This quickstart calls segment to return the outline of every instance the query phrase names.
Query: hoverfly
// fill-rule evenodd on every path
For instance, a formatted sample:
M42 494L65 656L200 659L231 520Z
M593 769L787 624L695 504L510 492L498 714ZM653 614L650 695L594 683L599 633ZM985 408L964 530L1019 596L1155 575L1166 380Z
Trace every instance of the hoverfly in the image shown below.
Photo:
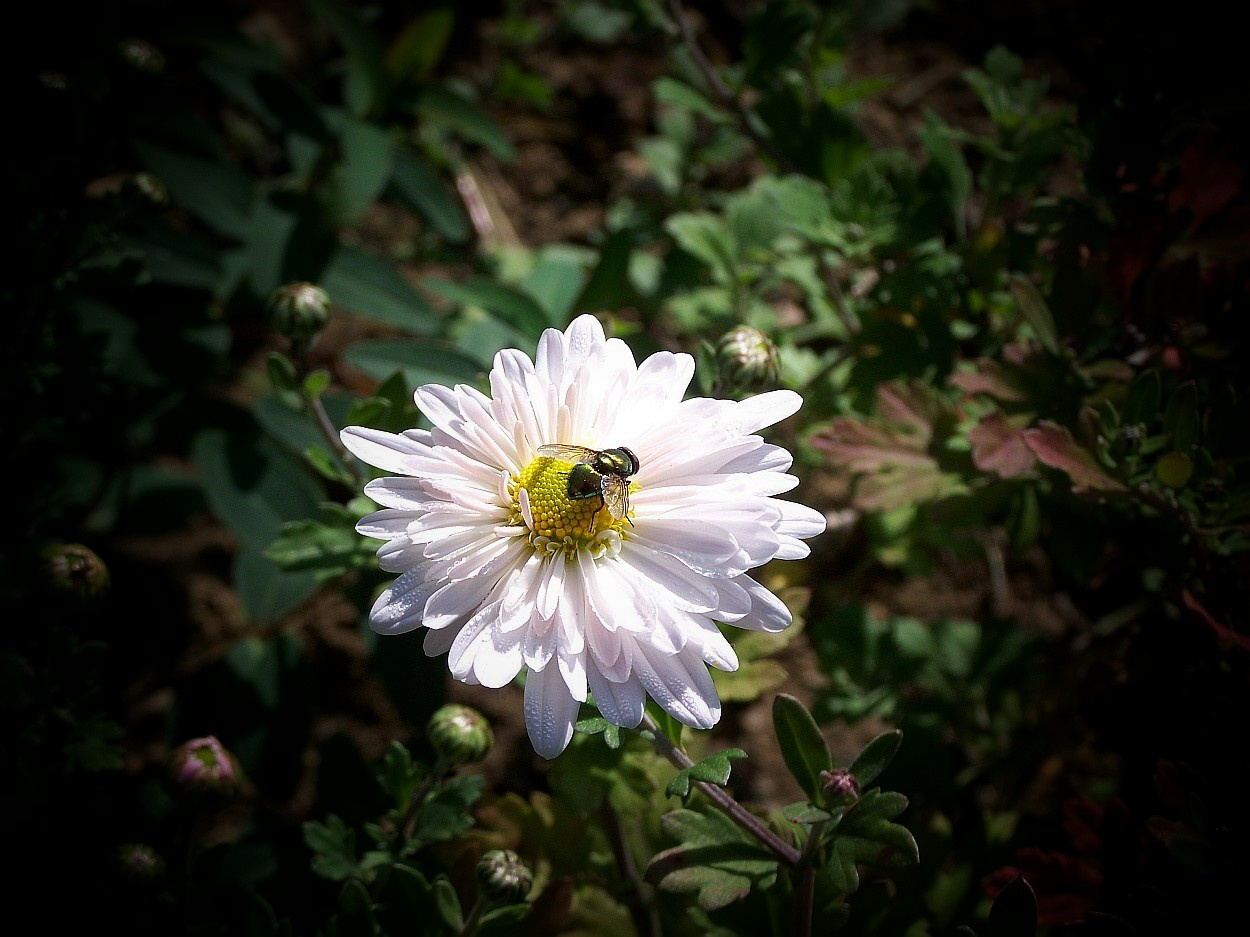
M541 456L563 460L574 464L568 478L567 495L571 501L599 496L614 519L627 519L629 483L627 479L639 470L640 462L631 450L621 447L598 450L583 446L563 444L551 444L538 447L537 453Z

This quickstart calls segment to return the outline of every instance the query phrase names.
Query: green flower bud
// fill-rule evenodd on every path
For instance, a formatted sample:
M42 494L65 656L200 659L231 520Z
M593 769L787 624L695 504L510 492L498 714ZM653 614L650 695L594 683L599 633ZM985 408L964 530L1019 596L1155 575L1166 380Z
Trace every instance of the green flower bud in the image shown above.
M769 338L759 329L746 325L740 325L724 334L717 343L716 356L718 380L725 389L731 391L758 392L775 387L780 363L778 350Z
M493 733L489 722L476 710L460 704L446 704L434 712L427 725L427 736L439 757L454 765L465 765L478 763L486 758L493 744Z
M128 843L120 846L116 854L116 861L124 878L137 883L143 883L155 881L163 875L165 870L165 861L154 848L146 844L138 843Z
M236 759L213 735L187 741L176 749L170 759L169 776L175 788L193 798L228 801L237 794L240 784L240 773Z
M280 287L271 297L269 303L269 314L272 327L289 338L296 344L308 344L320 334L329 320L329 296L323 289L309 282L293 282Z
M533 876L531 870L526 866L517 853L510 850L494 850L485 854L478 862L475 870L477 879L485 895L496 902L508 904L516 903L525 899L533 885Z
M44 554L44 566L50 583L59 590L83 599L94 598L104 593L110 584L108 569L98 555L83 544L64 544L49 548Z

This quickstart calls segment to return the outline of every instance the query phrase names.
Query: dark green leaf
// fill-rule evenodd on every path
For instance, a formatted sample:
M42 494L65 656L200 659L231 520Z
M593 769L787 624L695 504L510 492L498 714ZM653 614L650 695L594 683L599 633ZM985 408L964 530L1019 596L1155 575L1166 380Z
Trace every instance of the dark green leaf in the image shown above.
M460 933L464 927L463 913L459 898L454 887L448 879L441 877L435 880L433 884L433 891L438 914L445 924L452 929L453 933Z
M446 128L468 141L481 145L497 158L509 162L515 158L515 151L511 142L490 116L477 104L455 92L445 88L425 88L417 94L414 101L415 110L423 118Z
M800 801L785 806L782 810L782 814L790 821L802 824L812 824L826 822L832 819L834 815L827 811L817 807L808 801Z
M477 363L443 346L417 340L383 340L362 341L346 350L345 358L363 373L378 379L388 378L398 370L402 372L404 381L410 388L432 383L450 386L460 383L476 383L482 376L482 370Z
M445 239L454 244L462 244L468 241L471 231L468 219L459 200L443 180L425 161L409 150L401 149L396 152L391 182L393 193L417 212Z
M807 709L795 698L786 694L779 694L774 700L772 712L775 731L785 761L792 775L812 802L819 802L824 784L821 773L833 770L832 758L827 744L815 720Z
M159 178L168 190L172 200L198 218L219 234L237 241L245 240L250 226L250 216L255 190L252 179L236 166L205 155L172 149L162 144L137 140L132 144L147 168Z
M1031 328L1035 337L1047 351L1054 355L1059 353L1059 341L1053 316L1044 298L1033 283L1023 273L1013 272L1008 276L1008 286L1020 312Z
M753 888L766 888L776 879L778 863L760 844L750 838L731 820L714 810L704 813L683 809L666 814L662 821L665 831L682 844L662 851L651 860L646 871L646 879L666 891L681 893L697 892L699 905L706 910L714 910L747 896Z
M1022 876L1017 876L996 897L990 909L987 930L987 937L1032 937L1036 934L1038 922L1038 909L1036 897L1032 888Z
M434 278L425 279L422 284L426 289L463 306L480 308L499 318L525 335L536 340L543 330L553 324L540 304L530 295L509 285L484 277L473 277L460 283Z
M345 882L339 897L337 923L337 937L375 937L376 930L373 912L372 900L366 887L359 879L353 878Z
M306 821L303 826L304 841L314 854L312 869L319 875L332 880L343 880L357 874L359 867L355 851L355 834L341 819L331 814L325 823Z
M348 66L345 96L354 113L362 115L376 110L382 103L386 86L386 77L383 68L384 57L382 45L377 37L362 19L356 9L335 0L307 0L315 15L330 27L346 51Z
M866 790L890 763L901 745L902 731L894 730L879 735L868 744L855 759L849 770L859 784L861 790Z
M392 325L410 334L423 335L432 333L437 327L438 315L425 299L415 292L392 264L360 247L343 244L335 251L321 281L321 286L326 290L335 306L388 325Z

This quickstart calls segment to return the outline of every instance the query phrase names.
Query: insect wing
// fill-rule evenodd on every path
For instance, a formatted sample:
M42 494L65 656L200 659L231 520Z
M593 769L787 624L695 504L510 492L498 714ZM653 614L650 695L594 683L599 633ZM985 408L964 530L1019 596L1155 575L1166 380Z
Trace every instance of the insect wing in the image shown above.
M590 463L595 455L595 450L586 447L568 444L547 444L539 447L537 451L539 456L557 459L573 463L585 462Z
M628 509L628 490L629 484L626 479L618 475L603 475L602 496L603 500L613 518L618 520L626 517Z

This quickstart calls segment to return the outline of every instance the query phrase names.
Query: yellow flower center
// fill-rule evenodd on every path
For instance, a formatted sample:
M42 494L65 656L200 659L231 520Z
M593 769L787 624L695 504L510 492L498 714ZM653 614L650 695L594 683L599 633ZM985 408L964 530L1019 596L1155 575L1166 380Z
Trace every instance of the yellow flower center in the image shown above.
M624 519L614 519L600 495L593 492L595 487L587 466L547 457L538 457L531 462L509 486L513 501L511 524L529 527L531 541L537 549L552 553L559 551L571 552L580 547L602 548L614 553L619 548L621 532L628 522ZM570 486L570 474L574 474L574 485ZM592 482L588 490L587 479Z

